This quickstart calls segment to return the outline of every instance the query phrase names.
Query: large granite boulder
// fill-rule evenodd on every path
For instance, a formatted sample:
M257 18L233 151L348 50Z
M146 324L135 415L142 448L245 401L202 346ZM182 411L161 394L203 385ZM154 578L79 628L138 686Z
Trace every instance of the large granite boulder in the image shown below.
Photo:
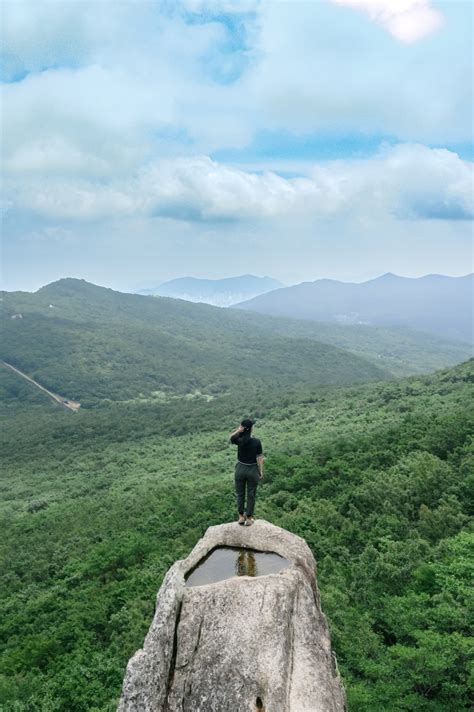
M249 528L233 523L210 527L187 558L176 562L168 572L158 593L154 618L142 648L129 660L118 710L122 712L252 712L259 710L270 712L342 712L345 708L345 696L332 653L327 623L321 610L313 555L304 540L263 520L258 520ZM222 546L235 547L279 554L289 560L289 566L278 573L256 577L236 576L214 583L188 587L184 580L211 551Z

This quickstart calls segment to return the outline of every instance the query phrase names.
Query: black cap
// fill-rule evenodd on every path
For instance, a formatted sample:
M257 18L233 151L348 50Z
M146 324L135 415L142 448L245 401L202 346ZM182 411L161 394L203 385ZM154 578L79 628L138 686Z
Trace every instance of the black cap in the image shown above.
M241 421L241 425L246 429L250 429L255 423L255 420L249 419L245 419Z

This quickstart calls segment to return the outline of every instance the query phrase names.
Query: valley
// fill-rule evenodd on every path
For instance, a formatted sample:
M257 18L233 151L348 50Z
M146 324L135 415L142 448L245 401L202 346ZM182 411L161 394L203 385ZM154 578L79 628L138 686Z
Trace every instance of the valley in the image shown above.
M7 293L3 298L6 355L41 384L82 402L77 413L56 405L49 395L6 367L0 368L1 478L0 523L2 527L0 601L5 614L0 624L0 705L5 712L56 710L111 712L117 705L126 661L139 646L152 618L156 591L172 562L187 555L209 526L235 519L233 471L235 453L227 438L242 416L252 415L264 447L267 471L258 491L256 515L305 538L318 561L318 583L351 710L366 712L419 710L459 710L468 708L469 611L472 606L472 513L470 491L473 482L474 360L436 371L401 378L367 358L316 340L320 326L150 297L123 294L68 279L32 294ZM422 355L446 359L445 342L418 340L412 335L398 355L398 369L420 369ZM374 330L367 349L395 349L395 336ZM353 332L331 331L356 349ZM23 314L22 320L11 320L10 311ZM244 334L253 336L242 348Z

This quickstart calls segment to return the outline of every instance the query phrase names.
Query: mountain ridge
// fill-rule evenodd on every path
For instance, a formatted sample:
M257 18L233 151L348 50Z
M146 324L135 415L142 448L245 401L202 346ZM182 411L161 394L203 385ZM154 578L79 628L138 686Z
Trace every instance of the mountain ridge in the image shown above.
M402 277L388 273L369 281L360 283L342 282L335 280L317 280L279 289L237 304L232 308L249 310L268 315L334 323L363 324L374 326L390 327L403 325L440 336L468 343L472 341L472 301L474 274L470 273L459 277L451 277L443 275L427 275L418 278Z
M298 335L291 338L269 329L264 334L252 317L204 304L195 304L164 297L157 298L119 292L66 277L33 293L3 293L2 310L2 358L52 391L90 407L106 400L161 399L192 397L211 398L236 389L249 390L308 384L341 384L390 378L390 373L380 365L341 348Z
M319 383L335 383L349 381L349 373L360 371L355 381L421 373L456 364L470 356L468 347L405 329L392 330L369 327L332 325L260 315L248 311L223 309L205 304L196 304L165 297L152 297L120 292L75 278L64 278L41 288L36 292L4 292L1 307L4 341L1 357L51 390L86 406L112 399L121 401L197 397L213 397L235 387L236 378L251 387L282 383L303 385L312 382L319 368ZM3 373L4 398L18 389ZM203 360L206 353L211 365L208 369ZM13 318L20 313L24 318Z
M203 279L195 277L181 277L167 281L154 288L138 290L139 294L158 296L168 296L194 302L202 302L219 306L229 306L234 303L253 297L284 286L283 283L268 276L260 277L249 274L232 277L228 277L220 279Z

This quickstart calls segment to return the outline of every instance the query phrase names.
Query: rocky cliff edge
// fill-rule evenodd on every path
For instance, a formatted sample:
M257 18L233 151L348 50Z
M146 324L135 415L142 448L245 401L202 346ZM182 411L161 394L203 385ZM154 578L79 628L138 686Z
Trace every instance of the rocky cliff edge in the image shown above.
M311 712L342 712L346 709L344 692L332 653L327 623L321 608L315 573L315 560L304 539L262 520L257 520L252 527L241 527L236 522L210 527L186 559L178 561L170 568L157 595L155 615L143 645L128 662L118 712ZM291 566L277 573L259 577L237 576L213 583L192 587L185 587L185 578L214 548L224 546L278 553L291 562Z

